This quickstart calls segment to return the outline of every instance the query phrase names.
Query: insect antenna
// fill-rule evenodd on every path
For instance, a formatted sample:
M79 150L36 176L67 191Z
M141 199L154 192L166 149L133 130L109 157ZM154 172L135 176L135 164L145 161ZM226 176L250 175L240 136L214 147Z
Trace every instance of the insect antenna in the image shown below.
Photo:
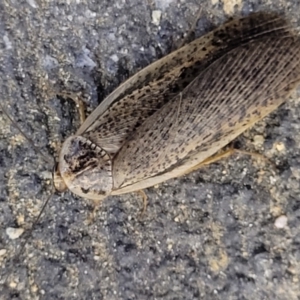
M51 192L43 204L41 209L37 217L33 223L24 240L18 251L18 253L12 258L14 259L9 260L12 269L13 264L18 262L19 258L20 257L34 230L42 215L45 210L46 207L53 196L55 192L54 182L52 179L51 184ZM20 133L41 156L44 161L52 165L53 166L53 170L52 174L54 174L55 168L56 168L55 159L51 159L44 154L34 143L31 138L27 135L13 119L1 103L0 102L0 107L5 116L6 116L15 127ZM7 284L8 278L12 272L8 272L6 276L3 281L3 284Z
M43 153L41 151L34 143L30 137L23 131L17 123L18 122L15 122L7 111L1 103L0 102L0 107L2 111L10 121L21 134L31 145L35 150L36 152L40 154L43 159L43 160L52 165L55 165L55 161L54 159L50 159Z
M32 233L40 219L46 207L54 194L55 190L55 188L52 179L52 186L50 195L47 198L43 204L43 205L37 217L33 223L30 229L27 233L27 235L22 244L18 252L19 252L15 257L13 260L13 262L17 262L28 241L32 234Z
M55 190L54 185L52 180L52 189L50 194L47 198L42 207L39 213L39 214L33 223L30 229L27 233L27 234L15 256L10 260L8 262L10 265L10 270L12 270L14 265L15 264L19 262L19 259L29 240L32 236L32 233L36 227L45 209L49 202L52 198L54 194ZM2 283L7 285L7 284L9 276L13 273L12 272L8 271Z

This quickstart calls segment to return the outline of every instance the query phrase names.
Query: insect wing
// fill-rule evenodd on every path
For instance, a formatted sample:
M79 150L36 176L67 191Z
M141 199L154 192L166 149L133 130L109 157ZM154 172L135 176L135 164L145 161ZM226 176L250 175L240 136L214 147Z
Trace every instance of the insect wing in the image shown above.
M280 105L300 80L300 43L299 38L284 36L282 38L274 37L255 40L234 49L215 61L206 69L181 93L168 103L159 111L153 114L125 144L117 155L114 161L114 185L117 190L125 191L144 188L187 172L191 168L212 155L256 122L268 114Z
M77 135L81 135L111 154L112 156L117 153L129 136L133 134L145 120L159 110L169 101L182 91L214 60L235 48L239 45L246 44L254 38L261 39L271 34L273 36L282 36L289 33L287 22L276 14L257 13L245 18L232 20L224 24L213 31L201 37L155 62L143 69L123 83L104 100L92 113L77 131Z

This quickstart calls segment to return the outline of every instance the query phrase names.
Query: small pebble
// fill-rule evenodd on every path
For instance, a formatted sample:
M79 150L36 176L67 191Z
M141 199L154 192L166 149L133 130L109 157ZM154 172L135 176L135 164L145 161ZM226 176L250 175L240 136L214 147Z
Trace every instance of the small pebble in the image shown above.
M162 13L160 10L156 10L152 11L152 23L157 26L160 24L160 21Z
M278 152L282 152L285 151L285 144L281 142L277 142L275 146Z
M13 281L12 280L9 284L10 287L14 289L17 287L17 283Z
M262 146L264 142L265 141L264 136L260 135L255 135L253 139L253 141L254 145L258 146Z
M36 293L38 290L38 288L36 284L33 284L31 288L31 292L34 293Z
M6 228L6 233L10 239L16 239L18 238L23 234L24 230L23 228L14 228L8 227L10 228Z
M6 249L0 249L0 257L5 255L7 251Z
M277 228L281 229L286 227L287 226L287 222L288 220L286 216L285 215L281 215L283 216L279 216L278 219L277 217L274 224L276 228Z
M24 224L25 220L25 216L21 214L17 216L17 223L19 226L23 224Z

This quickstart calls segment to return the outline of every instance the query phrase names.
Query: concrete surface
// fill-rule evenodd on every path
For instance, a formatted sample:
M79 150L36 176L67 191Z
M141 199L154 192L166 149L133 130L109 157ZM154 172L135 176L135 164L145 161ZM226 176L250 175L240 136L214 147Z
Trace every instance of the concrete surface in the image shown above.
M300 197L299 193L300 165L300 104L295 94L293 99L239 138L237 142L241 148L260 152L277 164L277 173L273 172L269 164L241 155L236 155L177 180L172 180L159 186L146 190L149 200L146 215L140 218L142 203L140 196L136 194L107 198L99 209L93 223L88 222L92 208L87 201L76 197L69 192L53 197L18 261L12 262L26 233L13 240L7 233L8 228L17 228L15 235L30 228L50 190L51 168L0 112L0 225L1 299L240 299L300 299ZM63 140L78 128L79 122L75 104L64 96L55 96L64 93L80 93L91 109L124 80L149 63L168 53L178 45L194 22L198 9L202 7L202 14L196 26L196 36L200 36L234 15L248 15L251 11L272 10L284 12L290 19L300 22L300 7L295 0L287 1L226 0L222 1L161 0L101 1L47 1L43 0L11 1L1 0L0 5L0 62L1 101L21 127L47 156L55 156Z

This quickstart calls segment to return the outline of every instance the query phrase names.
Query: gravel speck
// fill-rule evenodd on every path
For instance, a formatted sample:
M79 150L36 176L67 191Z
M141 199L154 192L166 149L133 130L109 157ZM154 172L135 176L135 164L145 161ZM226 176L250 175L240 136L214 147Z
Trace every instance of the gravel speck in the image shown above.
M160 21L162 13L160 10L156 10L152 11L152 23L157 26L160 24Z
M277 218L276 219L274 224L276 228L281 229L286 227L287 226L287 222L288 222L287 216L283 215L281 216L280 216Z
M14 228L8 227L10 228L6 228L6 234L7 234L9 238L13 240L18 238L23 234L24 230L23 228Z

